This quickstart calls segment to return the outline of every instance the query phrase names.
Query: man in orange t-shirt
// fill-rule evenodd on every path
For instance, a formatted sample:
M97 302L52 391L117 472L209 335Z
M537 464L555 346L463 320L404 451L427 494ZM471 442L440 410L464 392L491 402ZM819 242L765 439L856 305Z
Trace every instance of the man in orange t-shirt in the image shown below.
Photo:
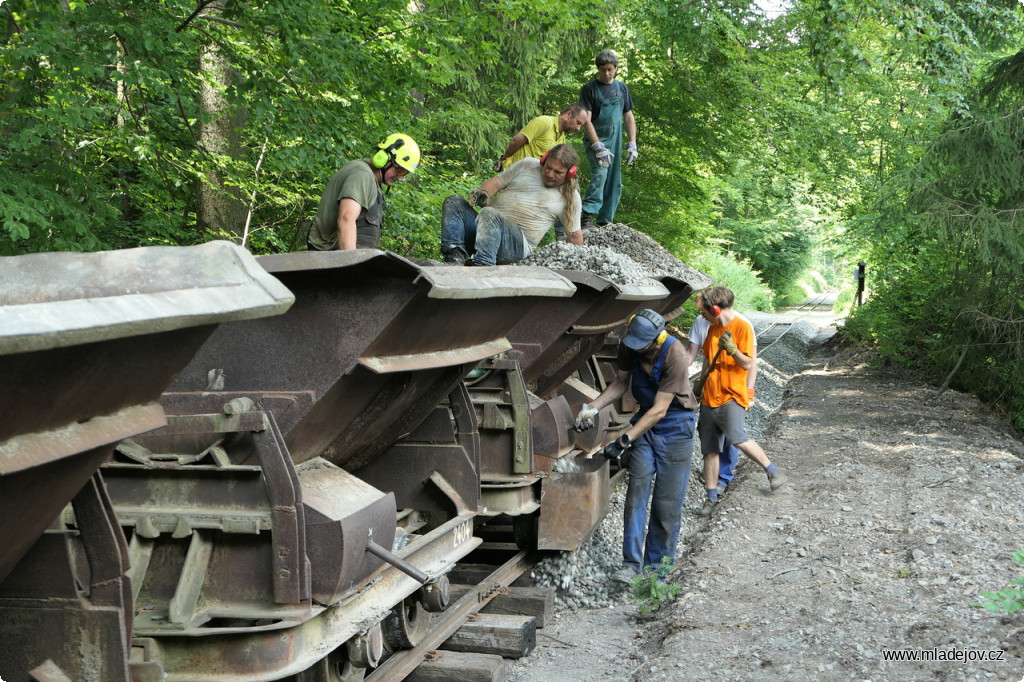
M734 293L725 287L712 287L698 294L702 298L701 315L711 323L702 348L706 368L717 355L714 366L705 379L698 427L704 464L704 474L708 498L700 513L709 515L718 501L717 485L719 470L719 456L725 440L734 444L738 449L765 469L771 489L775 490L785 484L787 478L769 459L759 444L748 436L744 428L745 414L751 403L747 385L747 375L755 363L754 331L750 323L744 319L733 309Z

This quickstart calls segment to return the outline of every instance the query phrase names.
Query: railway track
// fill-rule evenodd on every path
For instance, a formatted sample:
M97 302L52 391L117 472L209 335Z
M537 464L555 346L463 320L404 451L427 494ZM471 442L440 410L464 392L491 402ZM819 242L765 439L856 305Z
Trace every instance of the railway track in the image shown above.
M767 326L757 330L758 346L759 352L764 350L784 336L796 322L810 317L815 314L826 310L830 313L835 297L835 292L821 292L798 305L781 309Z
M392 653L386 652L382 663L364 678L357 677L350 672L337 678L326 678L331 682L350 682L362 678L367 682L382 682L403 679L425 662L439 661L445 641L483 610L496 598L507 596L509 587L551 553L537 550L527 551L519 549L514 540L514 531L511 526L499 527L496 533L487 534L494 540L484 543L452 570L451 575L458 579L457 587L452 588L461 595L441 613L434 614L422 640L409 648ZM626 468L621 468L610 475L610 488L614 489L626 475ZM530 610L518 611L514 614L529 617L538 609L535 598L530 604ZM527 649L512 655L528 655L533 648L532 643ZM554 588L542 588L550 592L553 603ZM480 572L486 572L485 577L479 577Z

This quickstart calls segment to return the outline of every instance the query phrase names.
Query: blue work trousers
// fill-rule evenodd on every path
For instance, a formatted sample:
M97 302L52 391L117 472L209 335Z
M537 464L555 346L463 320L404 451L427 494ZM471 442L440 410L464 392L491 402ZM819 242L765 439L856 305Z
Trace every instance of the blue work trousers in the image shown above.
M624 519L623 564L640 571L649 566L659 567L664 556L673 564L680 530L682 509L691 469L695 416L693 411L672 411L656 425L641 436L632 447L628 468L628 485L625 502ZM647 512L650 499L650 521Z
M726 438L723 446L722 451L719 455L719 476L718 485L728 486L734 478L734 470L739 458L739 450Z
M452 195L444 200L442 210L441 251L445 253L459 246L472 255L474 264L484 266L515 263L528 255L522 231L517 224L504 217L495 209L486 206L477 213L464 197Z

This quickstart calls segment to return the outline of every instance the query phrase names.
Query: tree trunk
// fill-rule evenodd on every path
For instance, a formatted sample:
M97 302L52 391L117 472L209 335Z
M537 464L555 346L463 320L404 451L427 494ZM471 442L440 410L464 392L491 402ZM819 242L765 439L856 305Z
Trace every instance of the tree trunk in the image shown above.
M201 233L231 237L241 244L247 208L242 191L237 187L228 185L220 160L224 157L237 158L241 155L241 129L246 117L244 109L231 107L225 92L235 82L236 74L217 44L210 44L205 47L200 57L200 115L197 144L207 157L208 169L197 189L197 225Z

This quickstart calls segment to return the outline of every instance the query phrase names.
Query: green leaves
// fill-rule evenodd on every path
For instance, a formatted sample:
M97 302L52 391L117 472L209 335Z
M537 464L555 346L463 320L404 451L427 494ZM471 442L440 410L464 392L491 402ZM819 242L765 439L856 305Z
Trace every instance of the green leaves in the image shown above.
M1005 589L980 593L984 601L971 604L979 606L989 611L1011 613L1024 610L1024 575L1010 582L1010 586ZM1024 566L1024 551L1018 551L1013 554L1013 560L1018 564Z

